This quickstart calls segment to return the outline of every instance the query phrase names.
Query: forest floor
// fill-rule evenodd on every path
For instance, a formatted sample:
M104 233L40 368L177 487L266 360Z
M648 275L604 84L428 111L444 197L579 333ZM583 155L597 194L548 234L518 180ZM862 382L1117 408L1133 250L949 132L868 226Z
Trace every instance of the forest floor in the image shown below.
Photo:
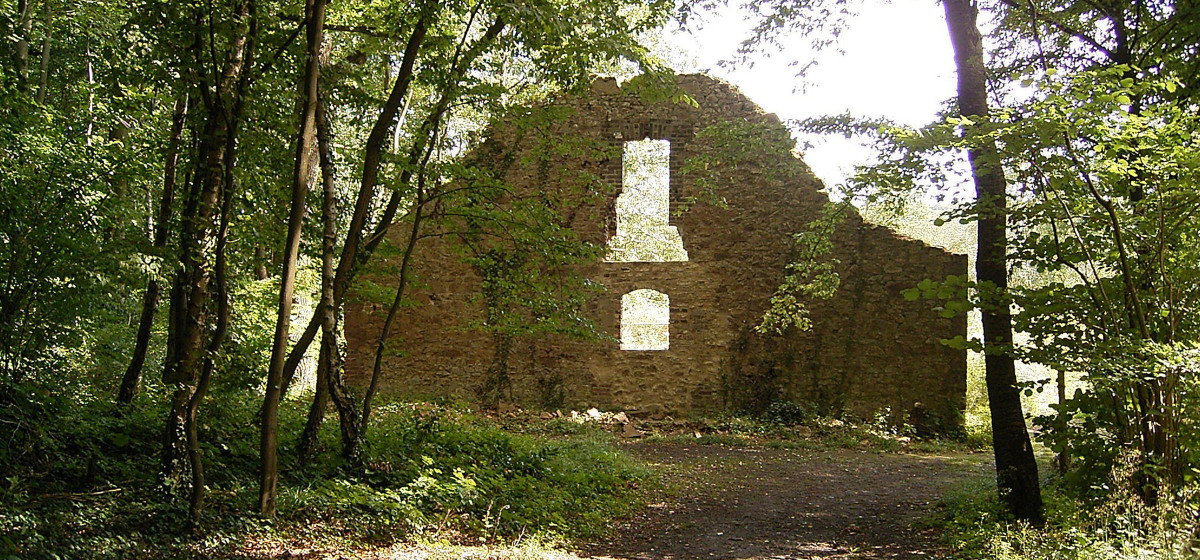
M987 475L991 469L987 455L956 453L932 454L887 453L857 449L784 449L666 444L630 444L628 450L661 468L666 473L668 488L663 498L628 519L621 520L610 540L585 545L583 552L596 558L647 559L907 559L944 557L934 530L918 528L919 522L933 514L940 496L967 481Z
M575 543L573 553L547 550L535 544L528 548L454 547L398 547L366 556L334 556L338 558L360 558L410 560L492 559L613 560L767 559L882 560L949 558L949 553L939 545L937 530L921 526L936 513L941 496L966 482L991 476L991 462L988 454L959 452L911 453L838 448L794 449L753 446L700 445L671 442L635 442L620 445L657 468L665 482L644 509L615 522L613 534L592 543Z

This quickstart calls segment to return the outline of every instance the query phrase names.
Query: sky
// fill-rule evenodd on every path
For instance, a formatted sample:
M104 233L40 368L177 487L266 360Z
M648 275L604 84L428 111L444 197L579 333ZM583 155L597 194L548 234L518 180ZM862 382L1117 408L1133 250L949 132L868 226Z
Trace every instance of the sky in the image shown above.
M802 36L787 37L781 42L789 47L768 57L756 56L754 66L722 67L718 63L733 56L740 42L748 35L750 26L736 6L703 16L702 26L668 32L666 40L673 52L669 58L679 61L679 71L702 71L730 82L763 108L785 120L849 113L867 117L885 117L903 124L918 126L930 122L945 100L953 96L956 89L953 56L941 6L932 0L895 0L890 3L865 7L852 19L837 45L843 53L828 49L817 56L818 64L803 78L795 77L796 68L788 65L794 61L807 61L813 57L808 41ZM872 152L847 139L836 138L822 140L803 154L803 159L828 186L842 183L856 164L868 161Z

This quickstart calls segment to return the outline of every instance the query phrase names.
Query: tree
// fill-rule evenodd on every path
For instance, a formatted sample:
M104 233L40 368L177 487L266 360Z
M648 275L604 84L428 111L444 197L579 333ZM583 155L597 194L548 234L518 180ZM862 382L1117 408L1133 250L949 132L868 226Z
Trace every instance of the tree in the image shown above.
M238 137L255 59L258 25L255 0L242 0L227 13L195 7L173 24L194 32L188 50L193 57L177 73L194 77L192 98L198 100L199 133L191 182L184 193L178 248L180 260L170 289L170 316L163 382L173 388L162 447L162 479L168 487L182 486L188 480L192 491L192 522L197 522L204 491L203 471L196 427L198 409L208 388L230 319L227 267L227 236L231 218ZM218 37L208 33L210 26L219 27L227 33Z
M170 227L176 187L180 152L188 103L188 99L185 95L175 101L170 132L163 170L163 183L159 206L154 223L152 238L153 247L159 251L165 250L170 233ZM142 371L150 344L151 332L161 291L159 279L152 275L147 284L132 357L122 378L117 397L117 404L127 405L132 403L141 382Z
M260 467L261 481L259 513L265 516L274 516L278 468L276 452L279 401L281 397L282 373L288 339L297 260L309 181L314 168L320 76L320 51L323 39L326 5L325 0L306 0L305 7L306 49L304 75L301 86L303 100L297 141L287 236L282 259L283 265L275 333L267 376L262 420L260 454L262 463Z
M988 119L987 78L982 40L976 21L978 9L975 0L942 0L958 72L958 109L965 125L965 133L970 140L968 153L976 189L975 211L978 217L978 255L976 261L976 273L982 299L986 302L982 307L986 381L992 425L992 438L1000 496L1017 518L1039 524L1043 521L1042 504L1037 467L1024 417L1011 349L1013 345L1012 322L1009 310L1007 255L1007 184L995 141L981 133L971 119Z
M1185 81L1196 76L1185 44L1198 35L1193 21L1176 17L1190 12L1187 6L1112 4L1102 10L1093 5L1072 8L1042 2L1007 4L1002 13L999 58L1004 72L993 73L995 104L987 117L947 117L916 132L890 123L832 118L810 123L814 128L878 135L883 162L868 169L855 180L882 196L907 192L913 183L944 181L943 163L936 159L952 150L977 149L981 141L993 144L1008 183L1009 267L1037 280L1009 287L1015 325L1030 340L1011 349L1020 359L1054 368L1062 381L1067 372L1079 372L1086 388L1067 398L1063 382L1055 414L1038 419L1044 441L1073 462L1064 473L1073 490L1095 498L1095 488L1113 484L1126 485L1152 505L1162 491L1178 488L1185 479L1182 468L1200 447L1185 425L1196 413L1188 375L1199 368L1188 341L1196 338L1191 310L1196 304L1194 242L1198 199L1190 185L1196 173L1194 102ZM959 207L942 219L983 220L987 208ZM951 302L956 306L991 305L988 285L975 296ZM909 294L933 294L932 283ZM1041 388L1035 383L1023 385L1028 394ZM1112 63L1118 58L1137 61L1137 65ZM1092 24L1107 21L1114 33ZM1133 464L1132 476L1120 474ZM1025 88L1010 96L1017 83Z
M977 285L984 326L983 344L999 495L1015 517L1040 524L1043 517L1037 467L1024 418L1014 364L1007 270L1007 186L997 145L973 120L985 121L988 116L988 74L984 62L982 39L976 21L979 6L972 0L944 0L943 5L958 72L958 106L962 119L977 197L967 217L978 221ZM764 44L775 44L784 30L800 30L818 34L810 40L818 50L833 43L852 12L853 3L841 0L794 3L783 1L753 3L752 10L761 18L740 52L745 55ZM863 172L856 179L862 196L881 196L894 184L905 190L913 188L912 164L900 160L913 154L899 150L900 157L876 169ZM880 124L855 119L831 118L808 123L812 129L840 129L862 132ZM947 145L927 140L923 148L936 150ZM828 293L817 289L814 294Z
M394 76L390 61L386 75L391 88L371 124L361 149L362 162L348 224L341 237L341 249L329 288L312 320L283 365L281 390L289 384L302 355L321 330L320 390L315 398L300 448L309 451L325 409L318 401L328 397L340 417L343 457L353 465L358 464L381 371L376 367L359 405L355 394L346 386L341 366L343 352L339 324L352 284L384 242L397 216L407 216L414 231L401 253L411 255L422 236L423 220L435 204L443 204L439 185L445 184L439 166L453 160L464 148L453 144L465 139L449 135L453 113L471 108L482 121L521 93L504 86L504 78L520 71L526 79L541 77L549 82L538 91L543 94L561 84L580 85L597 61L639 54L633 40L636 33L660 20L668 4L659 2L625 13L609 3L570 3L543 1L517 7L503 3L417 3L387 16L406 22L407 41ZM378 340L387 341L409 277L403 272L391 294L391 313ZM327 175L334 175L332 157Z
M1176 486L1183 480L1179 442L1179 373L1153 367L1165 350L1187 339L1188 326L1180 320L1191 301L1179 274L1188 270L1178 248L1193 224L1186 218L1194 210L1191 198L1179 190L1175 179L1190 175L1187 115L1200 91L1200 71L1194 47L1200 40L1200 8L1190 2L1118 2L1096 5L1066 5L1055 2L1006 3L1000 28L1009 35L1033 35L1025 48L1004 42L1000 51L1009 65L1023 64L1048 76L1065 74L1061 85L1027 70L1027 80L1043 85L1042 105L1031 107L1039 122L1052 126L1058 134L1055 143L1039 143L1040 154L1058 154L1069 166L1042 157L1030 158L1039 174L1028 181L1051 193L1056 203L1071 199L1075 204L1056 204L1047 210L1065 225L1084 223L1080 209L1091 206L1103 219L1094 224L1106 233L1101 240L1065 235L1054 248L1060 262L1070 264L1090 291L1089 304L1103 320L1097 338L1113 345L1106 350L1089 341L1091 360L1082 362L1040 348L1041 358L1085 371L1094 384L1133 398L1114 397L1107 405L1121 411L1113 426L1124 444L1139 449L1138 493L1153 504L1159 485ZM1089 77L1108 90L1098 95L1076 89L1079 77ZM1134 367L1158 372L1130 376L1120 353L1144 362ZM1112 285L1094 271L1103 269L1117 271ZM1074 115L1075 122L1069 126L1059 120L1062 114ZM1153 219L1154 214L1181 216L1180 220ZM1105 174L1103 166L1123 172ZM1058 421L1064 435L1071 431Z

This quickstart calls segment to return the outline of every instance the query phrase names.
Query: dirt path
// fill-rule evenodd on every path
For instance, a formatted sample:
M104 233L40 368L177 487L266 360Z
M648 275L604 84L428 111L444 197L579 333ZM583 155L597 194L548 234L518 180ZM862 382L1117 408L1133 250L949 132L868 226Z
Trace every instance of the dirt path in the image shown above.
M668 485L678 485L669 497L622 521L610 541L590 544L582 551L596 558L675 560L694 559L906 559L945 557L937 547L935 533L911 528L912 523L932 512L939 497L947 490L972 477L985 476L990 467L984 456L959 454L935 455L894 454L859 450L792 450L668 444L630 444L630 451L667 469Z

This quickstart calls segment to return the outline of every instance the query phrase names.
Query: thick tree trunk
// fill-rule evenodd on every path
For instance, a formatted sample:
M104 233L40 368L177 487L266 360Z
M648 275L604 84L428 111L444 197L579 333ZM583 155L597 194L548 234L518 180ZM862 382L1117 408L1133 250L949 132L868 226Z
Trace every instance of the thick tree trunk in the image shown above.
M302 87L304 102L297 139L291 203L288 226L288 233L282 259L281 283L276 328L267 378L262 421L260 448L261 470L259 511L261 515L271 517L275 515L278 474L277 453L278 412L281 396L283 368L287 352L296 265L309 181L313 165L313 150L316 140L316 120L320 71L320 58L325 12L325 0L307 0L305 8L307 31L306 67Z
M172 125L164 165L164 182L155 223L152 242L156 249L164 249L169 237L171 213L175 192L179 151L188 101L187 94L176 100L173 111ZM132 403L140 384L142 370L148 349L154 317L161 289L158 280L152 276L148 283L131 361L123 376L117 398L117 404L123 405Z
M214 216L220 217L223 190L231 188L238 132L245 95L249 84L248 69L252 64L257 29L254 0L244 0L237 8L239 30L229 44L224 71L210 83L197 83L206 111L194 179L182 219L180 239L180 267L172 287L172 314L168 345L168 358L164 365L163 382L174 388L164 434L161 474L167 488L181 488L190 472L186 423L189 409L199 404L195 397L202 374L206 347L205 340L210 328L210 286L215 247L219 246L220 227L214 227ZM201 60L208 56L207 45L198 40L195 47L204 53Z
M1008 286L1006 244L1006 183L995 141L978 135L968 153L977 190L978 234L977 281L982 285L995 285L994 297L986 297L982 310L986 380L992 424L998 491L1008 508L1017 518L1038 524L1044 521L1037 466L1024 418L1011 350L1013 338L1011 318L1006 293ZM971 0L944 0L943 4L958 71L958 103L960 115L983 120L988 115L986 71L983 56L982 39L977 26L977 5ZM977 128L968 125L967 134L972 135Z

